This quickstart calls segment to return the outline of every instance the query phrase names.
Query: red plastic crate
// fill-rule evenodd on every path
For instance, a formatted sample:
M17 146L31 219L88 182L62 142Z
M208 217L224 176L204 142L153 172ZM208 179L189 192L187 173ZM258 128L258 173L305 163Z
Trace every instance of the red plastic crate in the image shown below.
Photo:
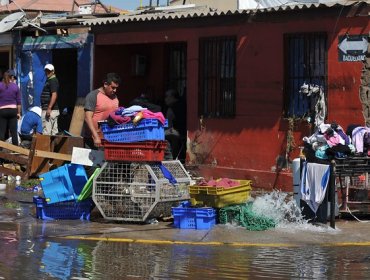
M147 141L132 143L121 143L102 141L104 148L104 152L105 160L112 161L163 161L164 157L164 153L167 145L167 141Z

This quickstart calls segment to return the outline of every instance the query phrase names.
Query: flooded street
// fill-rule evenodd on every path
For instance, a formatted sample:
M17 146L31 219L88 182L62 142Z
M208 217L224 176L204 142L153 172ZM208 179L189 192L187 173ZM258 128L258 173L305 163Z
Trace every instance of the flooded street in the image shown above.
M183 230L173 229L171 223L160 223L148 225L113 223L105 221L98 217L93 217L91 222L77 220L71 221L44 221L35 219L31 193L6 193L1 196L0 218L0 279L186 279L257 279L261 278L284 279L366 279L370 272L370 238L363 240L370 228L369 223L347 222L338 222L338 229L320 228L308 224L304 227L294 226L286 226L262 232L251 232L239 227L228 225L218 225L210 231ZM347 231L352 232L350 237Z
M370 251L368 247L346 247L324 248L320 246L306 246L290 248L253 247L241 248L230 246L159 245L112 242L101 241L93 242L70 240L52 240L41 238L16 240L14 231L9 231L7 235L3 230L1 246L0 265L0 273L1 279L183 279L187 278L196 279L254 279L261 278L290 279L366 279L370 272Z

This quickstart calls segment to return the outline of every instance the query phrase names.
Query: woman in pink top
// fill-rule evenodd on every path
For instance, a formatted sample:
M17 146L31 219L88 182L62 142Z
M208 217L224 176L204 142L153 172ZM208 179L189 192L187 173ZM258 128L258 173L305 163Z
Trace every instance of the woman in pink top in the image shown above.
M85 146L86 146L92 149L101 146L101 139L99 133L98 122L107 119L110 113L115 111L119 107L119 102L116 93L118 87L121 81L120 77L115 73L108 73L104 82L103 86L91 92L86 96L84 108L85 112L85 121L84 134Z
M21 98L20 91L18 86L15 82L15 74L13 70L9 70L4 73L2 82L0 82L0 140L4 141L8 128L12 138L12 145L18 145L17 125L17 121L21 115Z

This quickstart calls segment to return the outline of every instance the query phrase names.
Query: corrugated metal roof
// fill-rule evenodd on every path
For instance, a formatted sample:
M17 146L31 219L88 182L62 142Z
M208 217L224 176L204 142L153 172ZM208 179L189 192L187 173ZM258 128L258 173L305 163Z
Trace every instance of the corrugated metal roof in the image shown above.
M369 4L368 1L343 1L339 2L319 3L313 3L289 5L260 9L250 10L238 10L218 11L205 6L183 9L162 10L164 11L154 9L150 10L139 11L135 13L128 14L115 17L110 17L91 19L87 19L80 23L86 25L102 25L115 24L129 22L142 22L149 21L168 20L192 18L208 17L217 16L260 13L284 11L296 10L311 9L323 7L345 6L349 6L361 3L365 3Z

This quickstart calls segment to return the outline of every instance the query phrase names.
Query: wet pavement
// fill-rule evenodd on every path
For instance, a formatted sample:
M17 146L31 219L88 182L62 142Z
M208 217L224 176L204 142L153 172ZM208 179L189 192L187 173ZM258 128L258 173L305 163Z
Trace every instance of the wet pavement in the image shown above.
M332 229L328 224L310 225L290 225L263 231L249 231L242 227L218 224L209 230L175 229L171 220L166 222L161 221L150 224L126 223L104 220L97 208L93 210L90 221L72 220L64 220L44 221L36 218L35 205L32 201L33 193L9 192L5 195L0 196L0 228L9 223L15 223L25 225L29 228L33 228L33 232L37 235L49 238L64 238L80 240L106 240L126 242L169 244L194 244L217 245L246 246L302 246L308 244L330 246L365 245L370 246L370 220L357 221L340 219L336 219L336 228Z
M264 231L249 231L244 228L230 225L215 225L211 230L187 230L174 228L171 221L148 224L121 223L104 220L95 207L90 221L71 220L43 221L35 218L35 206L32 202L33 193L7 192L0 197L0 279L183 279L187 278L200 279L255 279L268 277L278 279L336 279L346 275L347 279L365 279L370 272L370 234L370 222L360 222L353 220L336 220L336 230L326 225L287 225Z
M337 229L334 230L325 226L321 226L315 230L307 230L307 231L277 228L261 232L253 231L249 231L244 228L227 225L217 225L210 230L204 230L174 229L171 222L161 222L157 224L147 225L113 224L104 224L96 222L85 223L75 222L50 222L42 223L43 231L43 235L47 237L62 238L85 240L104 240L126 242L162 244L176 244L219 245L242 246L301 246L312 245L335 246L362 245L370 246L370 223L361 223L353 221L337 221Z

